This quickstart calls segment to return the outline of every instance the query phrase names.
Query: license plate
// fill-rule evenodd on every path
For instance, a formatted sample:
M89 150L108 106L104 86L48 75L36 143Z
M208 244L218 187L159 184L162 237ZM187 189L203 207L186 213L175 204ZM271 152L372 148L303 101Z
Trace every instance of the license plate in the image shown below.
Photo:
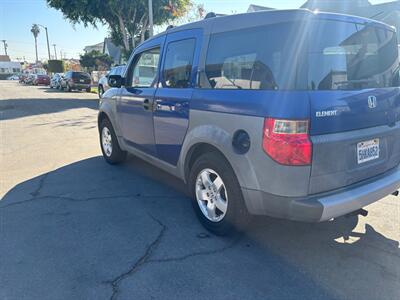
M379 158L379 154L380 150L379 145L379 139L374 139L372 140L365 141L357 144L357 156L358 164L359 164Z
M81 79L80 82L84 83L84 81L85 80Z

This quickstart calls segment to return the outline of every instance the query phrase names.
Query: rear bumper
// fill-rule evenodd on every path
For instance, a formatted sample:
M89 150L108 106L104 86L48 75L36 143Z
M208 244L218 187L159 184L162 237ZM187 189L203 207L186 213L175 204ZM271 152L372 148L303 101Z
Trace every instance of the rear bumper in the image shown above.
M91 87L91 84L77 83L72 83L74 84L70 84L70 87L73 89L87 89Z
M314 222L326 221L330 219L344 215L357 210L379 200L400 188L400 167L397 168L382 175L344 188L327 193L312 195L308 197L296 198L278 196L259 191L246 189L242 189L248 210L252 214L261 215L265 215L299 221Z

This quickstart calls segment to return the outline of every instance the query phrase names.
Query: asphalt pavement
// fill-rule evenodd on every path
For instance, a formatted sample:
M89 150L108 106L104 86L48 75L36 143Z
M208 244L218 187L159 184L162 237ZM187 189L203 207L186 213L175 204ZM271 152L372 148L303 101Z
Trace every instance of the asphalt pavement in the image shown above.
M369 215L365 217L340 218L330 222L311 224L292 222L264 217L254 218L251 225L244 233L222 238L208 233L197 221L182 182L131 155L123 165L110 166L101 158L96 121L98 102L96 95L80 92L65 93L42 87L23 86L15 82L0 80L0 299L249 299L400 299L400 197L389 196L367 207Z

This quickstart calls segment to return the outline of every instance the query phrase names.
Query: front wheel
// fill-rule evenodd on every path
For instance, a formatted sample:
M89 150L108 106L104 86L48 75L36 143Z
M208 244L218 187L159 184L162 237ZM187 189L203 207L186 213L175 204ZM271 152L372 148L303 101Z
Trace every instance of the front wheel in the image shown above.
M190 171L189 182L189 186L192 197L192 203L197 216L203 226L211 232L217 235L225 235L233 232L242 230L247 223L249 219L245 206L240 186L232 168L227 160L220 154L216 152L211 152L198 157Z
M112 164L116 164L122 162L126 159L126 152L121 149L120 147L111 122L107 119L103 119L99 128L100 134L100 144L103 156L108 163Z

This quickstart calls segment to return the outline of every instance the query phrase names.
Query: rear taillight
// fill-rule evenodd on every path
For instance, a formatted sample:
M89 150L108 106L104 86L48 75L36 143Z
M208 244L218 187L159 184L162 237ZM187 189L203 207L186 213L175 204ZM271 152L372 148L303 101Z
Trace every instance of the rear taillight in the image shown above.
M308 132L309 126L309 120L280 120L271 118L267 118L264 122L263 145L264 151L274 160L281 164L294 166L307 165L311 164L312 156L312 144L309 138Z

